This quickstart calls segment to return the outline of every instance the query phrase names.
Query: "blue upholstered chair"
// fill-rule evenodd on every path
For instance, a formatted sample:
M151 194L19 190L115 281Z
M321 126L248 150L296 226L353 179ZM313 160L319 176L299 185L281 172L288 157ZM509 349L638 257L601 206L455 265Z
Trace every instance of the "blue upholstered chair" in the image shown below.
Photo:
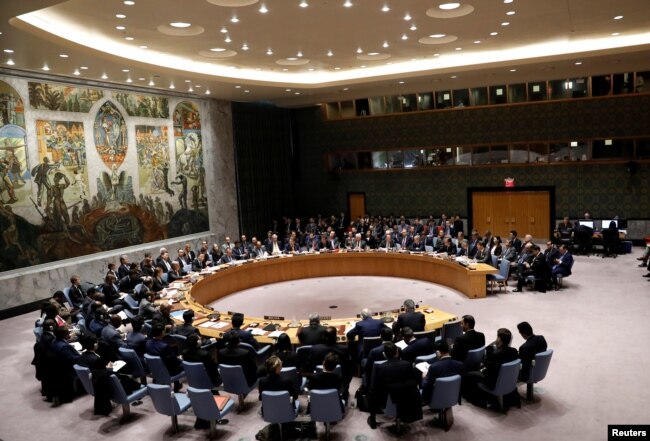
M459 375L437 378L434 384L432 396L430 401L428 404L431 409L438 411L440 425L448 431L451 423L447 420L448 413L444 411L459 403L461 380L461 376Z
M187 380L188 385L196 389L212 389L214 386L203 364L199 363L183 361L183 365Z
M135 351L131 349L121 347L118 348L119 354L123 361L126 362L126 368L128 373L134 377L139 378L142 385L146 385L147 383L146 371L139 357Z
M185 394L179 393L172 393L170 385L151 384L147 386L148 393L152 400L156 411L157 412L163 415L170 416L172 421L172 426L174 433L178 433L178 423L177 416L189 409L191 405L190 400Z
M280 374L281 377L289 379L293 383L297 390L301 393L303 392L307 382L306 378L300 376L296 367L282 367Z
M415 364L417 364L423 362L432 363L437 357L436 352L432 354L419 356L415 358Z
M199 389L189 386L187 389L188 394L194 413L196 417L210 422L210 437L213 437L216 433L216 423L231 411L234 405L234 400L229 400L221 411L216 403L213 395L210 389Z
M85 367L75 364L73 367L77 375L85 390L89 395L94 396L94 388L92 382L92 377L89 368Z
M187 343L187 337L183 335L177 334L171 334L169 335L175 343L178 349L178 352L182 354L186 347Z
M140 400L147 394L147 390L146 386L142 386L130 394L127 395L118 378L114 374L110 376L111 392L111 400L117 404L122 405L122 419L124 420L130 416L130 403Z
M503 287L505 289L507 285L508 276L510 268L510 262L504 258L499 265L499 272L496 274L487 274L487 280L490 284L491 293L492 295L495 282L499 287L499 288Z
M335 389L324 389L320 390L312 390L309 395L310 409L310 413L312 421L325 423L326 432L326 439L329 440L330 428L330 423L340 421L342 420L344 416L339 395L339 391Z
M547 373L553 353L553 350L549 349L546 351L537 353L532 361L529 371L529 376L527 382L527 401L533 401L533 385L538 382L544 379Z
M447 342L451 346L455 340L458 336L462 335L463 331L462 332L461 320L455 321L444 323L441 331L441 335L435 338L436 342L443 340Z
M162 360L159 356L154 356L147 354L144 355L146 364L153 377L155 383L158 384L168 385L185 377L185 372L181 372L173 376L171 376L167 368Z
M244 402L245 398L251 391L257 387L257 380L250 387L248 384L242 368L241 366L223 364L219 364L219 369L223 382L223 387L226 392L236 394L239 399L238 412L241 412L244 406Z
M500 411L505 412L503 396L512 393L517 387L517 381L519 376L519 372L521 368L521 360L519 359L514 360L514 361L501 365L496 384L492 390L483 383L478 384L479 388L488 393L497 397Z
M468 372L478 370L485 357L485 346L468 351L464 361L465 369Z
M298 413L299 407L299 401L295 400L292 404L291 399L288 391L264 391L262 394L262 415L265 422L279 425L280 437L281 441L283 439L282 432L282 424L294 421Z

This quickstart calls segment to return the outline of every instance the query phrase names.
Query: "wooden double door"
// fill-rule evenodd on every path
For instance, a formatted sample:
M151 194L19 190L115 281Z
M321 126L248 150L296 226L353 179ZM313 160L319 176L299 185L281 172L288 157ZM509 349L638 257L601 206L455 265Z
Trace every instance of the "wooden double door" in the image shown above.
M472 213L472 228L477 230L481 236L489 229L493 236L500 236L504 242L510 230L516 230L521 239L526 234L530 234L536 239L549 239L551 232L551 218L552 214L551 199L551 191L475 191L471 193Z

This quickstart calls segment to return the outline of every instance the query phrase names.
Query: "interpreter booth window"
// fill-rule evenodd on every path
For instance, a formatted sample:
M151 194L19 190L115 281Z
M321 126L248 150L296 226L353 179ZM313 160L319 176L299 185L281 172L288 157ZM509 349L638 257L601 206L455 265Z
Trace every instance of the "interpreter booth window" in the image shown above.
M325 106L326 111L327 119L331 120L336 119L340 119L341 115L339 106L339 102L333 102L331 103L327 103Z
M456 165L472 165L472 147L456 147L455 150L455 157L454 157Z
M482 165L491 163L490 158L490 148L486 146L484 147L472 147L472 165Z
M528 154L528 144L518 144L510 146L510 163L527 163L529 159Z
M424 150L403 150L403 156L404 168L413 168L422 167L424 164Z
M353 101L341 101L340 104L341 114L342 118L352 118L356 115Z
M571 161L585 161L591 159L589 153L589 143L582 141L572 141L569 143L571 152Z
M569 143L550 143L550 162L566 162L571 160Z
M419 93L418 96L418 109L421 110L429 110L434 108L434 98L433 93L429 92L425 93Z
M613 94L615 95L632 93L635 89L634 78L634 73L631 72L627 73L613 74Z
M487 87L479 87L470 89L471 102L469 103L473 106L480 106L488 104L488 92Z
M406 95L402 95L401 98L402 108L402 112L409 112L417 110L417 98L416 94L408 94Z
M352 170L357 169L357 155L354 153L337 153L329 156L329 171L335 171Z
M369 107L371 115L379 115L387 113L385 100L383 96L377 97L369 98Z
M592 141L592 159L596 160L603 159L629 159L633 158L634 152L634 140L608 139L600 139Z
M371 152L361 152L357 153L357 160L358 168L364 170L372 169L373 167L372 160L372 156Z
M574 79L558 80L553 80L549 82L549 87L551 91L551 99L563 99L578 98L587 96L588 87L587 86L587 80L584 78L572 78Z
M403 152L400 150L395 150L393 151L389 151L387 152L388 156L388 167L391 168L403 168L404 166L404 159Z
M635 78L635 93L645 93L650 92L650 71L643 72L637 72Z
M400 101L399 96L387 96L386 99L386 112L389 113L397 113L401 112L401 105Z
M452 106L452 98L451 91L440 91L442 92L437 92L435 93L436 99L436 108L438 109L451 108Z
M549 147L547 144L539 143L533 143L529 145L529 159L530 163L544 163L548 162L549 154Z
M468 89L453 90L453 99L454 107L461 108L470 106L470 102L469 91Z
M641 138L636 140L636 158L641 159L650 159L650 138Z
M507 103L507 87L504 85L497 86L490 86L489 89L490 104L503 104Z
M612 75L608 74L609 75L592 76L592 97L605 96L612 94Z
M527 97L526 96L526 84L513 84L508 86L508 103L515 103L526 102Z
M500 146L491 146L491 164L505 164L509 163L509 151L507 145Z
M442 148L428 149L424 150L425 165L429 166L433 166L454 165L454 157L453 150L456 148L450 147L440 147Z
M372 152L372 168L375 169L387 169L388 167L388 159L387 152L383 151L378 151L376 152Z
M548 99L547 94L547 87L545 81L538 81L536 82L532 82L528 83L528 101L542 101Z

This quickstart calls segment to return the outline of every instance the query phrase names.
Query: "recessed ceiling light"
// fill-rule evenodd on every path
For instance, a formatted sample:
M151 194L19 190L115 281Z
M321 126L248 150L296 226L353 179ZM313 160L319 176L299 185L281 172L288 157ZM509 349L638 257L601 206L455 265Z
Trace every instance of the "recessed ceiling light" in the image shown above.
M408 38L409 37L405 34L403 34L401 38L403 40L407 40Z
M140 45L139 48L142 49L148 49L148 46L144 45Z
M310 71L310 72L315 70L313 69L315 68L309 68L308 71Z
M516 69L510 69L510 72L515 72L518 70Z
M446 3L438 5L440 9L445 10L451 10L456 9L460 7L460 3L454 2L450 3Z
M184 80L185 83L191 83L191 80L186 80L188 79Z
M366 55L373 56L379 55L379 52L370 52Z
M295 61L299 59L295 57L290 57L286 59L290 61Z
M119 19L123 19L126 18L126 15L122 14L116 14L115 17Z
M6 64L11 66L15 65L14 61L12 59L8 59L6 62Z
M187 28L191 26L191 23L183 22L172 22L171 21L170 26L177 28Z
M127 78L126 82L128 83L132 83L132 79L130 78L131 77Z
M411 31L413 31L417 30L417 26L413 23L410 28Z
M362 48L359 47L356 52L359 54L363 53L363 52Z
M309 6L306 0L302 0L299 5L302 8L307 8Z
M233 16L230 21L233 23L238 23L239 21L239 19L235 16Z
M505 14L510 16L515 15L516 12L514 11L509 11Z
M101 79L105 80L109 78L108 77L106 73L103 73L101 77Z
M127 28L124 26L118 25L120 26L116 26L115 29L118 30L124 30Z
M504 0L504 3L507 4L511 3L514 1L512 0Z
M248 93L251 91L249 90L244 90L244 93Z
M457 77L456 75L453 75L449 78L454 79L458 78Z
M132 6L135 5L135 2L131 0L125 0L123 3L128 6Z
M389 8L388 4L384 4L382 8L381 9L382 12L386 12L390 11L390 6Z
M507 22L503 22L502 21L501 26L507 26L511 23Z
M385 41L382 46L382 47L387 48L389 47L389 43L386 41Z
M273 53L272 49L270 47L268 50L267 48L266 54L268 55L272 55Z
M441 55L438 53L434 53L433 57L434 55L434 57L438 57Z
M4 52L7 53L14 53L14 50L10 49L4 49Z
M344 7L348 8L353 6L352 2L350 0L346 0L343 5Z
M615 32L610 35L615 36L617 36L621 34L619 32Z
M300 92L294 92L295 95L300 95Z
M50 69L48 65L46 63L42 68L42 70L47 71L51 70Z
M199 85L194 85L195 88L200 88L203 86Z
M338 67L335 67L334 70L339 70L342 68Z
M407 12L404 17L405 22L406 21L410 21L412 18L408 12Z
M153 80L153 79L149 81L148 85L150 86L154 86L155 84Z
M225 33L229 32L228 31L226 27L222 27L220 31L220 32L225 34Z
M221 52L226 51L226 49L217 47L213 48L211 48L210 51L215 52Z
M211 93L209 89L206 89L206 90L205 94L207 95L211 95L209 94Z
M282 71L287 72L288 70L288 68L283 68Z
M476 40L475 39L474 44L480 44L481 42L481 40Z
M188 92L194 92L194 90L191 86L188 88Z
M614 20L619 20L623 18L625 16L621 15L618 15L614 17Z
M428 37L432 38L443 38L447 35L445 34L433 34Z
M289 88L288 88L284 90L287 92L291 92L293 90Z
M268 12L268 8L266 7L264 3L262 3L259 9L259 12L263 14L266 14Z
M350 88L346 87L342 89L344 91L348 91L349 89Z
M399 84L405 84L405 82L403 81L399 81Z
M300 51L298 51L296 55L298 57L303 57L303 53Z
M575 65L582 65L582 62L581 61L577 61L576 63L575 61Z
M366 68L368 66L364 65L359 66L362 68Z
M80 66L80 69L82 70L86 70L89 68L86 66Z
M455 48L456 51L460 51L463 49L460 47Z
M247 43L244 43L241 48L241 49L245 51L249 50L249 45L248 47Z
M139 77L138 80L141 81L145 81L146 80L145 77Z
M328 56L330 57L334 55L332 51L333 50L329 50L327 53L327 57Z
M169 87L169 89L175 89L175 87L173 83L171 83Z
M133 41L134 39L134 37L128 36L124 38L126 39L125 40L129 41Z
M491 36L495 36L498 35L498 32L491 32L490 34Z

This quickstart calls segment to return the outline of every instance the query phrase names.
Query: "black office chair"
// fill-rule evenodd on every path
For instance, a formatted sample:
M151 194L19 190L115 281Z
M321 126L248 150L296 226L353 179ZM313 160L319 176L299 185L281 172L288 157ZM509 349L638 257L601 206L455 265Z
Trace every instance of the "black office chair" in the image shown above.
M602 256L603 258L607 257L611 257L616 258L619 246L619 235L617 229L607 228L602 230L601 234L602 234L603 253Z
M593 233L593 229L584 226L580 226L574 230L574 246L576 249L577 253L587 255L591 254L592 248Z

